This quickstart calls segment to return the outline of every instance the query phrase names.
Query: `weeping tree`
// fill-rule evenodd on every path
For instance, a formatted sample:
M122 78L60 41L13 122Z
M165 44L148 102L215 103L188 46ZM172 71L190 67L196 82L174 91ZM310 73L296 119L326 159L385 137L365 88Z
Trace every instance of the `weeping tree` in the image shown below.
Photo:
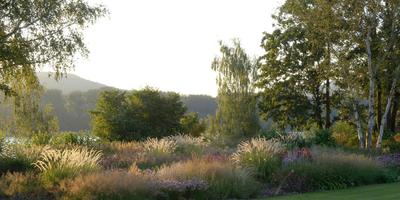
M256 109L256 99L254 91L254 84L256 76L255 63L249 57L241 46L239 40L233 40L233 46L229 46L220 42L220 50L221 56L215 58L212 64L212 68L217 74L218 93L217 102L218 106L215 118L212 119L211 132L213 136L227 143L234 142L244 138L250 137L255 135L259 129L258 119Z
M28 78L19 79L19 76L24 76L18 73L15 78L11 85L15 93L14 98L8 98L7 101L14 106L12 106L12 115L8 116L12 124L12 128L8 131L14 135L23 136L30 136L41 133L44 134L49 134L53 133L58 132L59 128L57 116L56 118L53 113L53 108L50 104L42 106L40 104L41 97L43 93L43 87L37 87L38 83L36 78L32 77Z

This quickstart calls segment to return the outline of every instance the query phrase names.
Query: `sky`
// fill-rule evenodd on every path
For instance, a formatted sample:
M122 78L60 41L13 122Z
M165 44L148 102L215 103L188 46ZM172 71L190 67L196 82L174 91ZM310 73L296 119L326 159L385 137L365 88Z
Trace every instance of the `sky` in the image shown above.
M88 2L101 3L109 9L110 15L101 19L84 31L86 44L90 52L88 59L79 59L76 63L75 71L70 72L87 79L122 89L138 89L149 86L165 91L173 91L183 94L205 94L216 96L217 88L215 79L216 73L211 70L211 64L214 57L219 55L219 40L229 44L234 37L240 39L242 45L251 57L260 55L264 52L260 47L263 32L268 32L272 30L273 21L271 15L275 12L283 0L162 0L92 0Z

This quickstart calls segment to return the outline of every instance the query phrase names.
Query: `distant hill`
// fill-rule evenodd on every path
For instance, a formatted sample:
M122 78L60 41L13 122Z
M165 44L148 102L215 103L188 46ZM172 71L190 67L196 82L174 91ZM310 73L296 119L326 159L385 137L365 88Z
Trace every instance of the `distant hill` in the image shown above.
M76 91L85 92L90 90L104 88L109 86L103 84L88 80L85 79L73 74L68 74L68 76L61 79L61 80L57 81L52 77L48 77L49 73L47 72L39 72L37 75L42 85L47 89L54 89L61 90L63 94L68 94Z
M217 107L217 103L216 98L206 95L186 95L181 97L182 101L186 107L187 107L189 112L197 112L201 118L207 117L209 115L215 115L215 114Z

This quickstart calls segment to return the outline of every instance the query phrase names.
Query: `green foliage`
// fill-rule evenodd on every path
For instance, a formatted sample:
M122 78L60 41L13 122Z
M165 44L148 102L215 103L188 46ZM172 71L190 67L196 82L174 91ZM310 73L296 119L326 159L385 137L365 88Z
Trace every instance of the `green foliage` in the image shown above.
M286 163L282 169L281 174L276 177L277 182L284 181L284 190L291 191L300 192L320 190L332 190L345 188L355 186L393 181L388 172L380 163L366 156L358 154L353 154L331 149L314 149L312 156L312 160L300 160ZM288 177L285 181L284 177Z
M358 143L357 132L354 126L344 121L338 121L331 127L332 136L335 140L337 144L347 147L353 148L357 148L359 145Z
M311 135L313 135L308 137L310 138L308 138L311 142L313 144L325 146L335 146L336 144L335 140L332 136L331 130L329 129L321 129L317 130L311 130Z
M88 132L61 132L52 136L50 143L51 145L63 147L61 146L74 146L74 145L90 147L94 147L98 146L100 142L99 138L95 136Z
M384 148L383 150L387 152L400 152L400 133L396 133L398 134L393 134L384 140L383 143ZM391 135L389 134L385 134L385 136Z
M234 153L232 158L234 162L240 166L247 168L253 168L257 172L257 176L267 181L271 177L272 177L274 172L281 167L282 156L284 149L280 143L271 140L267 140L263 138L254 138L249 141L243 142L238 146L236 153Z
M0 91L5 92L6 95L14 94L15 88L12 82L17 81L23 83L29 79L37 79L36 74L36 69L42 66L51 66L55 72L57 77L62 73L73 67L73 62L75 58L76 54L87 55L88 51L83 41L83 37L82 30L94 22L100 17L105 15L107 11L101 6L93 6L85 1L65 0L67 1L38 1L29 0L23 1L3 2L0 11L2 18L0 33L0 66L1 81L0 84ZM34 85L39 86L38 81L35 81Z
M40 100L42 92L42 88L36 88L34 85L37 80L30 80L26 82L18 81L19 85L14 87L16 95L13 99L13 114L11 118L14 127L13 134L21 136L29 136L40 133L48 133L48 134L56 132L59 130L58 119L54 116L53 111L53 107L49 105L40 106Z
M215 118L211 122L211 128L209 131L211 135L218 135L212 137L223 138L229 143L231 143L241 139L250 137L255 135L259 129L259 125L258 116L256 110L256 99L254 91L255 71L255 65L242 48L239 41L235 40L233 42L233 47L229 47L221 42L220 47L221 56L215 58L212 64L212 69L217 72L218 95L217 99L218 107Z
M278 13L272 17L276 20L276 26L273 32L265 32L261 45L266 53L259 58L259 74L258 87L263 90L260 95L261 99L259 104L260 112L265 120L272 118L282 129L289 125L293 128L300 129L309 122L316 122L321 129L323 125L322 112L322 107L329 108L330 104L329 81L334 73L333 61L331 54L331 46L337 42L338 36L338 29L341 25L340 21L334 21L339 18L333 9L336 2L291 0L286 0L279 9ZM325 123L329 125L330 121L325 119ZM317 18L319 23L314 23Z
M135 140L144 139L148 137L160 137L177 134L181 131L180 119L182 118L186 110L182 103L178 94L172 93L163 94L159 91L151 88L146 88L142 90L134 91L128 93L116 90L103 92L100 96L95 109L92 113L92 125L94 134L102 138L109 140Z
M193 136L198 137L202 134L203 134L206 129L206 126L205 121L200 121L199 117L197 113L192 112L190 113L185 115L180 119L180 123L182 128L182 134L189 135Z
M34 134L31 138L31 143L35 145L45 145L49 144L51 139L52 139L52 135L48 133L38 133Z

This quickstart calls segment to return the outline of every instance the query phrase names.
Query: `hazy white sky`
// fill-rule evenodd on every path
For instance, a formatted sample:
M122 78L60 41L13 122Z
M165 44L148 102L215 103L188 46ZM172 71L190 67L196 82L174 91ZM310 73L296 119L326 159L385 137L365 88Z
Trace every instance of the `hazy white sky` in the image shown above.
M109 17L99 20L96 24L85 31L86 42L90 51L89 59L77 61L74 73L84 78L123 89L134 89L141 88L147 85L166 91L174 91L184 94L207 94L215 96L217 92L215 74L210 68L213 59L218 53L219 49L218 40L229 42L233 38L239 38L243 46L251 56L261 55L262 51L260 47L263 32L271 30L273 22L271 16L283 0L160 0L90 0L90 2L100 2L109 8L110 13Z

